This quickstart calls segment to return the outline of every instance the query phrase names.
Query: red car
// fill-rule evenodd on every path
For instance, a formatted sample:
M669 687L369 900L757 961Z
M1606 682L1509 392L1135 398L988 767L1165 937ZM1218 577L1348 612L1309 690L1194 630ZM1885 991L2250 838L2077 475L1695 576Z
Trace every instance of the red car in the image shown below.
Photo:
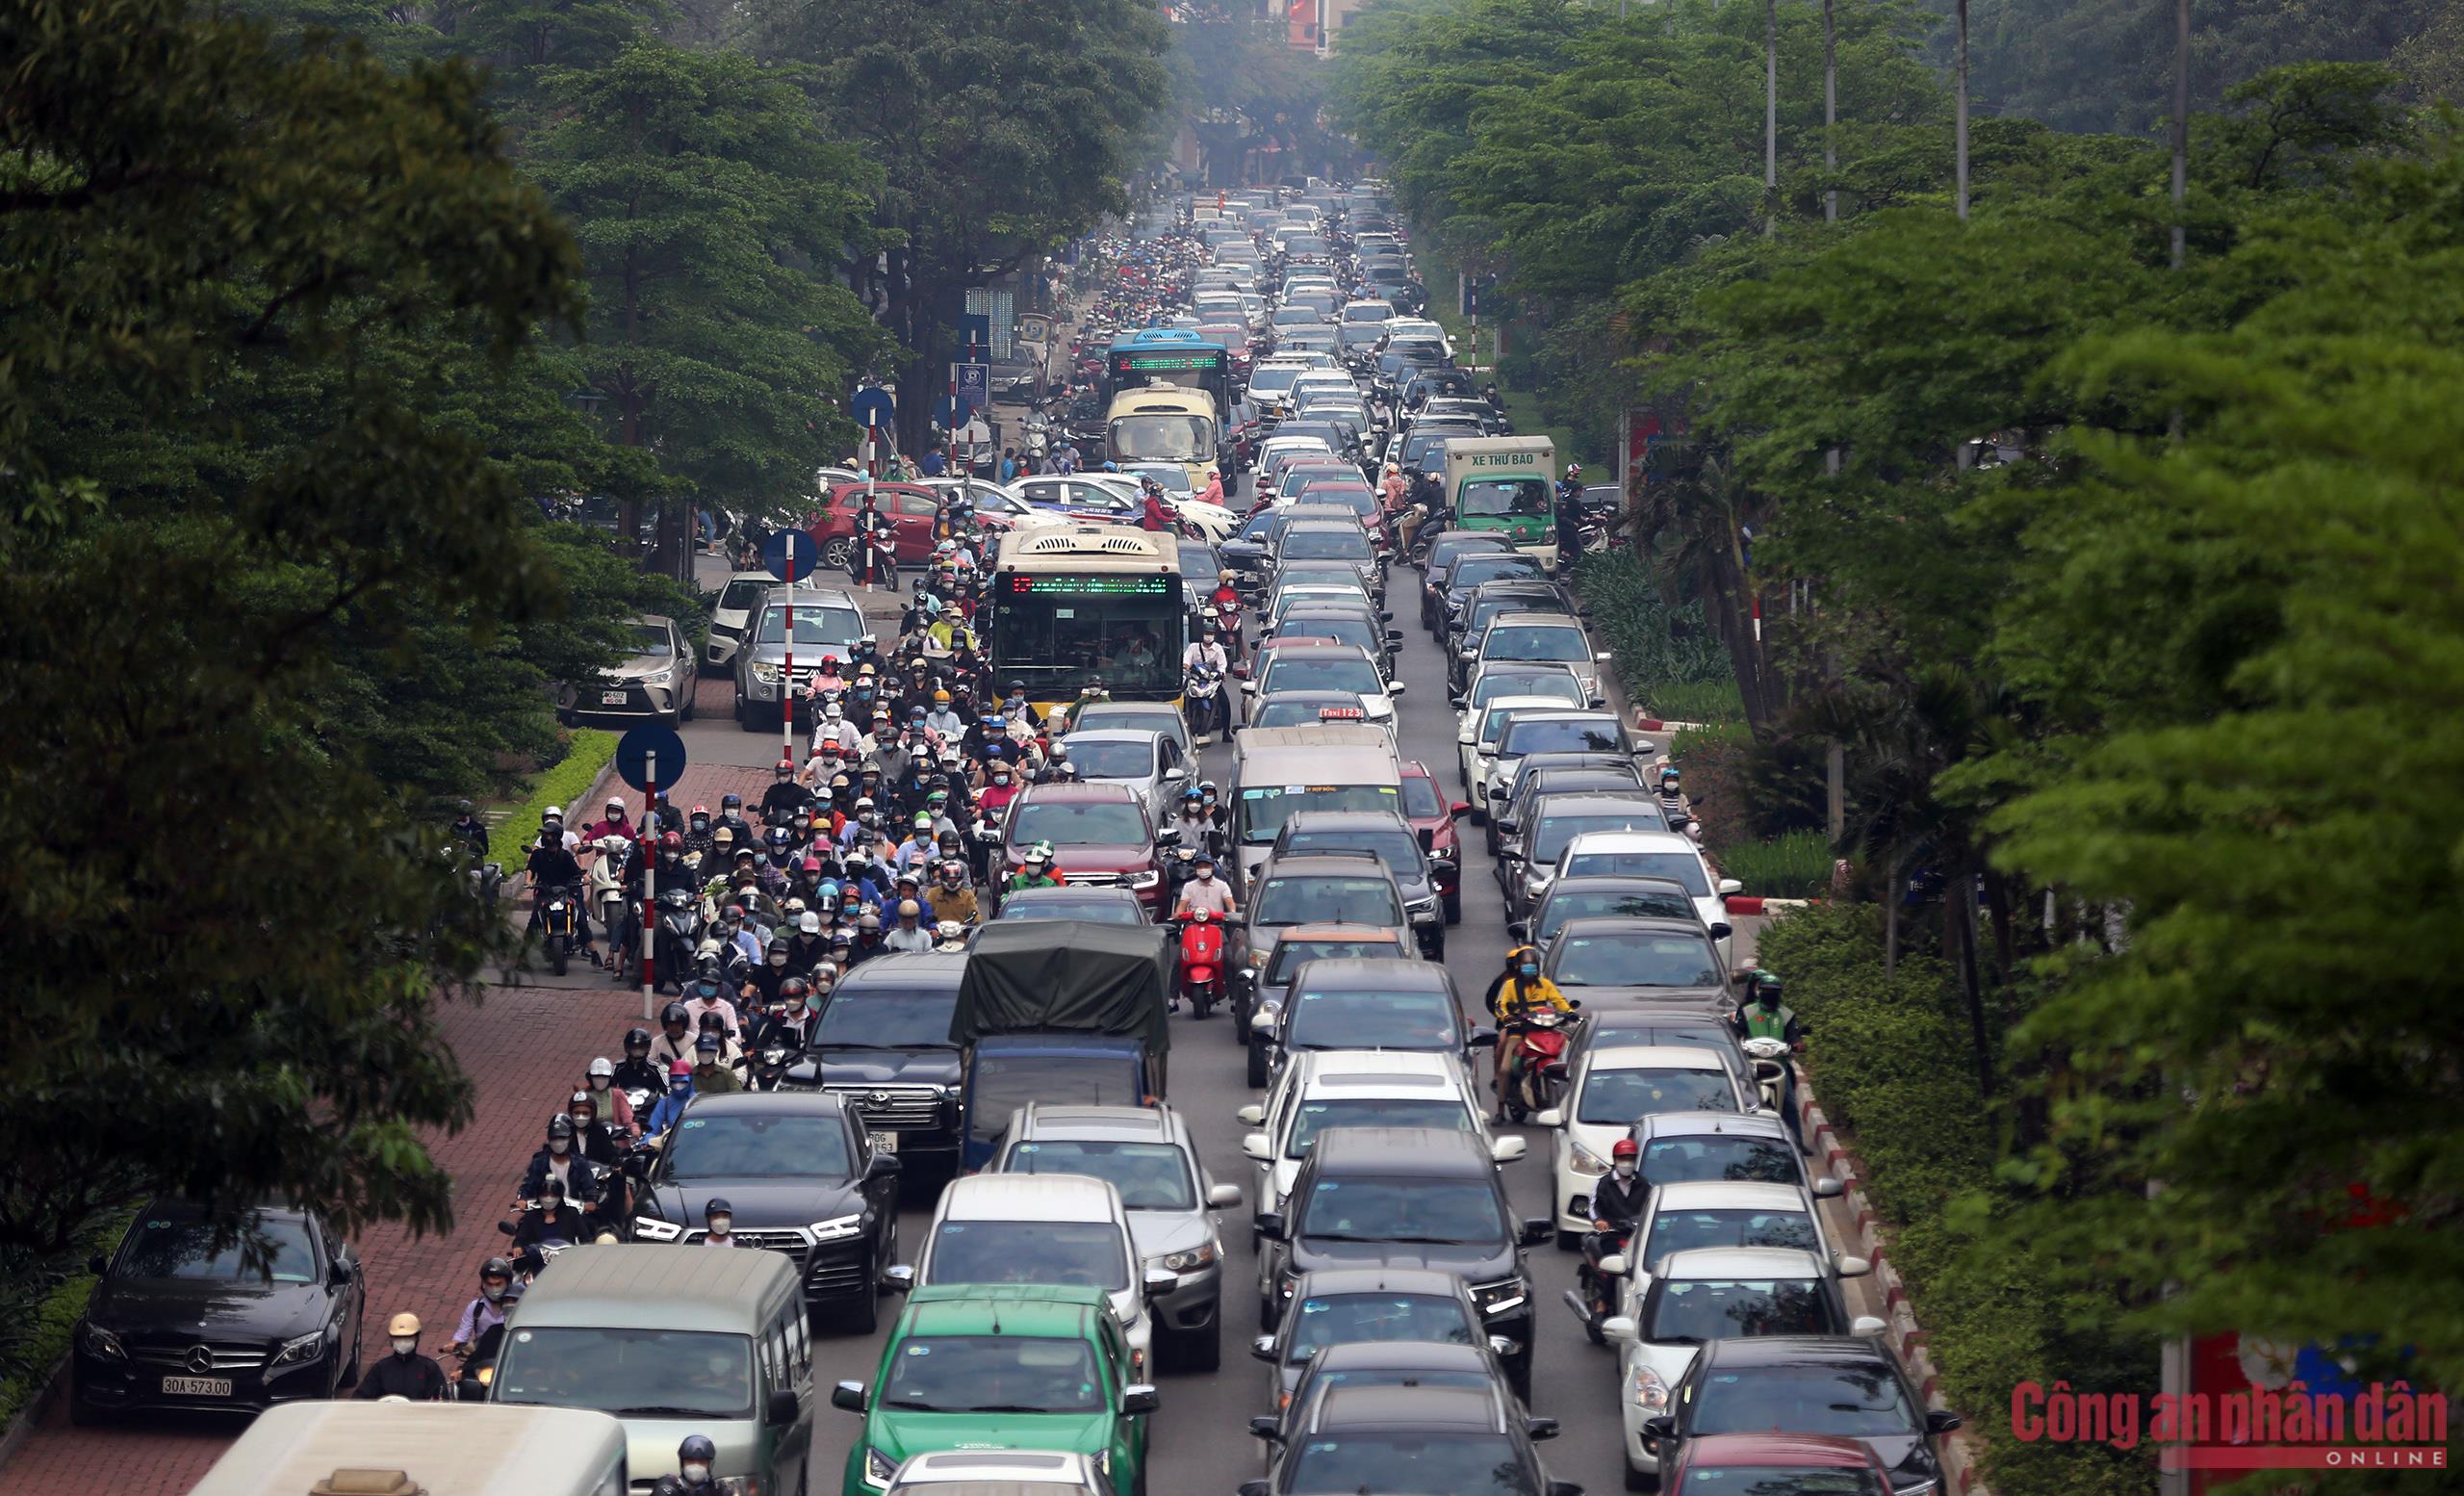
M1461 919L1461 851L1455 821L1472 810L1468 801L1449 801L1440 791L1429 769L1424 762L1408 761L1402 764L1401 777L1405 817L1417 835L1424 837L1432 866L1433 881L1441 895L1445 920L1451 926Z
M875 507L891 518L896 528L894 551L901 567L926 563L934 550L933 525L939 512L939 497L930 488L900 482L881 482L873 485ZM852 481L833 488L822 510L808 527L818 548L821 567L844 572L854 544L855 517L861 510L866 484Z
M1253 358L1247 327L1223 324L1207 324L1195 329L1200 336L1219 343L1227 348L1236 376L1245 380L1252 365Z
M1768 1433L1706 1435L1690 1442L1661 1483L1668 1496L1736 1496L1743 1492L1818 1492L1825 1496L1892 1496L1888 1470L1865 1442L1850 1437L1773 1432Z
M1163 911L1164 881L1155 851L1156 831L1142 798L1125 785L1052 783L1032 786L1012 802L1003 831L1003 848L998 870L1001 883L1024 867L1025 852L1040 843L1049 844L1055 867L1065 885L1123 888L1131 890L1147 908L1150 920Z

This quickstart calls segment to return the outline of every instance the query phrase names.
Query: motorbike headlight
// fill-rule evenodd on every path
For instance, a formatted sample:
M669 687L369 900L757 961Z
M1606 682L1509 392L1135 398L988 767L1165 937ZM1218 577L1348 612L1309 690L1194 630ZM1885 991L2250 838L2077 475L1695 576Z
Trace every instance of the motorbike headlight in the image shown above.
M106 1359L126 1360L126 1354L123 1345L112 1331L90 1323L81 1328L85 1348L90 1354Z
M865 1453L863 1479L868 1485L886 1488L895 1475L897 1462L879 1449L867 1446Z
M759 1496L758 1477L749 1476L716 1478L712 1483L720 1496Z
M862 1218L860 1214L851 1214L812 1223L809 1227L816 1244L847 1239L860 1234L862 1229Z
M276 1369L288 1366L305 1364L315 1360L321 1353L324 1340L324 1331L321 1329L292 1339L284 1343L270 1360L270 1367Z
M1152 868L1133 874L1129 880L1129 887L1134 890L1144 890L1156 887L1160 880L1161 874Z
M1147 1259L1146 1266L1181 1273L1193 1272L1214 1264L1217 1259L1217 1246L1211 1241L1194 1249Z
M1569 1142L1570 1166L1576 1174L1594 1176L1604 1174L1609 1167L1608 1162L1579 1142Z
M668 1223L650 1216L638 1215L631 1222L635 1239L650 1242L668 1242L678 1240L682 1234L682 1228L680 1225Z
M1647 1413L1656 1414L1665 1410L1669 1400L1669 1389L1663 1380L1649 1368L1637 1368L1631 1386L1631 1395L1634 1405Z

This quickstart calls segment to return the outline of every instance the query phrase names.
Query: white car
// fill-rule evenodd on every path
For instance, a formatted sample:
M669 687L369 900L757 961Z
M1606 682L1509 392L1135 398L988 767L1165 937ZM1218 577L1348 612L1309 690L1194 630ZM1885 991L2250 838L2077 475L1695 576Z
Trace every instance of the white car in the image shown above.
M1073 732L1059 739L1082 783L1121 785L1139 795L1156 825L1163 825L1190 774L1178 738L1149 730L1112 728Z
M1596 652L1581 623L1561 613L1508 612L1491 619L1476 644L1468 640L1459 652L1467 675L1491 662L1545 662L1567 664L1582 683L1586 699L1581 705L1597 708L1604 703L1601 665L1614 658L1609 652Z
M1457 734L1459 767L1466 789L1473 791L1474 818L1485 820L1490 807L1484 790L1494 767L1497 744L1505 726L1520 712L1560 710L1583 706L1553 694L1517 694L1494 696L1476 715L1468 707ZM1568 679L1577 694L1581 685L1569 675Z
M1527 753L1561 751L1632 754L1636 744L1616 712L1597 709L1579 710L1519 711L1505 725L1486 758L1483 777L1475 787L1475 806L1491 812L1502 808L1510 791L1513 766Z
M1132 1352L1126 1381L1148 1381L1154 1326L1147 1300L1178 1285L1177 1276L1168 1271L1144 1272L1122 1200L1112 1183L1081 1174L985 1174L957 1177L942 1191L917 1264L889 1267L882 1277L895 1290L947 1283L1035 1283L1096 1287L1105 1290Z
M745 633L750 629L753 614L768 592L782 583L766 570L732 573L713 605L704 650L704 660L707 665L719 668L731 667Z
M1620 1313L1631 1315L1637 1308L1636 1285L1649 1283L1653 1265L1673 1252L1709 1247L1784 1247L1806 1251L1835 1261L1840 1258L1812 1197L1802 1186L1744 1180L1669 1181L1652 1192L1624 1254L1630 1269L1621 1281Z
M1470 678L1457 714L1458 771L1467 789L1478 781L1471 774L1469 758L1459 750L1476 739L1477 727L1489 704L1507 695L1557 697L1559 706L1573 709L1584 706L1579 681L1569 666L1537 662L1502 662L1490 667L1476 667Z
M1638 1117L1660 1111L1748 1111L1758 1103L1717 1053L1709 1049L1670 1045L1628 1045L1584 1052L1564 1089L1559 1106L1534 1114L1533 1123L1552 1129L1553 1198L1556 1219L1556 1243L1561 1250L1573 1250L1591 1227L1590 1196L1608 1168L1611 1148Z
M1419 318L1396 317L1386 322L1386 332L1389 339L1399 341L1403 340L1425 339L1439 342L1450 361L1453 359L1455 352L1454 347L1442 326L1434 321Z
M1482 1100L1465 1068L1454 1055L1421 1051L1321 1050L1296 1053L1282 1070L1265 1102L1241 1106L1235 1118L1254 1129L1242 1139L1242 1151L1258 1166L1252 1198L1256 1214L1283 1213L1289 1192L1318 1133L1338 1126L1438 1127L1476 1134L1499 1165L1523 1158L1528 1150L1525 1138L1491 1136Z
M1742 890L1737 879L1714 879L1698 844L1681 833L1662 831L1603 831L1579 833L1569 841L1553 869L1543 877L1532 869L1526 874L1548 884L1568 876L1648 876L1671 879L1685 889L1707 929L1729 923L1724 897ZM1732 960L1732 936L1717 936L1714 941L1723 967Z
M1842 1258L1836 1266L1807 1251L1774 1248L1717 1248L1677 1251L1664 1258L1638 1292L1638 1312L1609 1317L1602 1326L1603 1335L1620 1348L1620 1410L1630 1488L1642 1478L1656 1484L1657 1459L1642 1434L1644 1422L1667 1413L1676 1388L1705 1342L1749 1335L1883 1335L1888 1328L1879 1317L1848 1316L1838 1279L1870 1271L1863 1258Z
M1386 681L1375 659L1366 651L1351 645L1298 643L1272 651L1261 672L1242 684L1243 695L1257 698L1286 690L1340 690L1358 696L1370 723L1391 725L1395 715L1395 699L1405 692L1405 683Z

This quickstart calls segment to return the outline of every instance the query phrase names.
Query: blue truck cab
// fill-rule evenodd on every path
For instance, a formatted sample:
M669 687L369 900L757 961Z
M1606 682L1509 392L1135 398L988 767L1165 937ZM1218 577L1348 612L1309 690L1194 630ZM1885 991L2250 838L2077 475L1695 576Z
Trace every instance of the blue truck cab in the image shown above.
M988 1167L999 1152L1010 1115L1031 1102L1117 1105L1152 1105L1160 1090L1145 1042L1135 1036L1088 1033L1031 1033L987 1036L975 1042L965 1055L962 1086L962 1168L970 1174Z

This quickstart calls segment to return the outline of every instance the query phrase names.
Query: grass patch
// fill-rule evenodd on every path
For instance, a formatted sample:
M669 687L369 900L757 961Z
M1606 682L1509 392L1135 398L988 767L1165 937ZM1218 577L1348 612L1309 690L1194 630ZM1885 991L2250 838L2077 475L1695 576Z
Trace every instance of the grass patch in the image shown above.
M113 1215L84 1230L64 1253L8 1275L5 1301L0 1306L0 1428L16 1418L42 1390L62 1358L68 1353L76 1322L84 1312L96 1279L83 1265L90 1254L112 1251L126 1226L127 1215Z
M527 848L534 843L543 810L552 804L568 811L568 824L577 829L591 817L574 813L573 800L586 792L611 759L620 735L603 730L578 728L568 735L566 757L532 779L528 796L491 830L489 857L502 864L509 876L527 863Z
M1737 842L1719 848L1717 858L1722 873L1742 883L1744 894L1779 898L1819 897L1828 888L1834 860L1828 841L1819 832L1795 832L1766 840Z

